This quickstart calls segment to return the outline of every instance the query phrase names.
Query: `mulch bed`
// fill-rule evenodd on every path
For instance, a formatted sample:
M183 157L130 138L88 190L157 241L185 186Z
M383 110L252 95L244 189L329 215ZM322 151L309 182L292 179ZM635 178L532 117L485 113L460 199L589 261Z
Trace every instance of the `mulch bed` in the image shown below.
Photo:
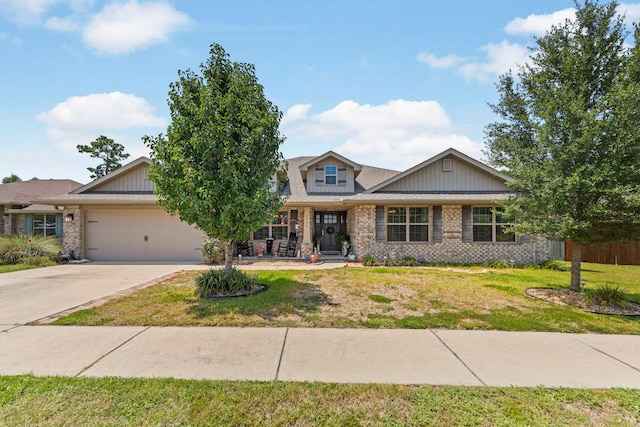
M567 288L529 288L524 291L528 295L544 301L563 306L572 306L591 313L612 315L629 316L640 316L640 304L632 301L624 301L621 305L609 304L603 303L596 298L590 299L585 297L582 293L572 291Z

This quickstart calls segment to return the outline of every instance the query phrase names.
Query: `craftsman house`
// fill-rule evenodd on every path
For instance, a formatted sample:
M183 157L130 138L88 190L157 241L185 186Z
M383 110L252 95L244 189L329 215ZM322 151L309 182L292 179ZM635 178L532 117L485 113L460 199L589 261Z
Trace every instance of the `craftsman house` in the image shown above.
M507 223L496 203L512 194L506 183L511 179L490 167L453 149L449 149L403 172L362 165L331 151L316 157L289 158L284 194L287 198L283 209L270 222L254 232L246 243L255 255L269 246L272 255L285 255L279 249L291 239L294 247L286 255L306 257L315 250L324 255L342 254L341 242L348 236L350 249L358 258L368 254L377 258L411 256L433 262L479 263L499 259L517 263L533 263L549 258L549 242L541 237L508 233L504 228ZM68 220L63 222L64 247L88 259L110 261L202 261L201 245L203 237L201 232L169 215L155 203L154 186L146 174L150 159L140 158L117 170L67 194L42 199L37 202L59 206Z

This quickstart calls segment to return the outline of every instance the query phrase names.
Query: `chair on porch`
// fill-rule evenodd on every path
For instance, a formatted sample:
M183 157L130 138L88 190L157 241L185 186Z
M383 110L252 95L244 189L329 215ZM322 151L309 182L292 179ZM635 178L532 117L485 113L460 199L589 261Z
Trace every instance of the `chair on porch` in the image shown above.
M250 256L254 256L253 243L251 242L244 242L236 241L236 255Z
M296 233L290 233L289 238L287 242L280 242L278 248L278 256L287 257L296 257L297 241L298 239Z

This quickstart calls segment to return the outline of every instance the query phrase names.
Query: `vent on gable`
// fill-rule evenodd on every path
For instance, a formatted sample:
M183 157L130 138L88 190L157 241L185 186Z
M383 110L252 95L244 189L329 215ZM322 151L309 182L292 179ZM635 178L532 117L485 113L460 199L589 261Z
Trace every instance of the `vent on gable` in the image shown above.
M443 159L442 162L442 168L443 172L451 172L452 170L452 159Z

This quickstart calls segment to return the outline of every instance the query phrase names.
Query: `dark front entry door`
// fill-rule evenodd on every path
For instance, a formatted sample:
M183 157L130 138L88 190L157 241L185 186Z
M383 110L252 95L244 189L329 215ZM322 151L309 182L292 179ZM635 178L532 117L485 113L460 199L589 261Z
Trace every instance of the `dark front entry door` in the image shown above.
M315 211L315 218L314 235L323 235L323 240L320 248L321 252L338 252L342 249L337 247L336 235L339 233L346 233L347 229L346 220L346 211L333 211L321 212Z

